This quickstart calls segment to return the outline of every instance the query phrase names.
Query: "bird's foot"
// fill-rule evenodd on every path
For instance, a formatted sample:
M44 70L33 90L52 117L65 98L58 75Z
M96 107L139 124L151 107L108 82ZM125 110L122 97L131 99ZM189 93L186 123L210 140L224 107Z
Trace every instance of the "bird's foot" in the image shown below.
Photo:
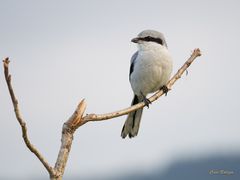
M145 104L149 109L149 104L151 104L151 101L145 97L144 98L143 100Z
M141 91L142 98L143 96L143 101L148 108L149 108L149 104L151 104L151 101L150 100L146 98L146 95L145 97Z
M161 87L160 90L162 90L165 95L166 97L169 90L167 86L165 85Z

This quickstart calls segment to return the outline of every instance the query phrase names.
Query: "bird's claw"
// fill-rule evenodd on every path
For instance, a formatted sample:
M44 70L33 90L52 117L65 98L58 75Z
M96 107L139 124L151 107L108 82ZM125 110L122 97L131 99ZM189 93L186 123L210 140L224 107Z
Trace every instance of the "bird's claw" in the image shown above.
M145 97L144 98L143 100L145 104L149 109L149 104L151 104L151 101Z
M151 104L151 101L150 100L146 98L146 97L141 91L142 98L143 96L143 102L145 103L145 107L146 105L149 109L149 104Z
M165 85L161 87L160 90L162 90L165 95L166 97L169 90L167 86Z

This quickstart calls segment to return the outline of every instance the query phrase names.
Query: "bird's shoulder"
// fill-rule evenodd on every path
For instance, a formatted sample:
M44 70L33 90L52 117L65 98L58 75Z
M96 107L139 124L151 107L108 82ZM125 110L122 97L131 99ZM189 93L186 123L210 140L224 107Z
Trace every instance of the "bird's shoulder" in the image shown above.
M135 62L135 61L138 56L138 51L137 51L132 55L131 60L131 64Z
M129 79L134 69L134 65L136 60L138 56L138 52L139 51L135 52L131 58L131 62L130 66L129 77Z

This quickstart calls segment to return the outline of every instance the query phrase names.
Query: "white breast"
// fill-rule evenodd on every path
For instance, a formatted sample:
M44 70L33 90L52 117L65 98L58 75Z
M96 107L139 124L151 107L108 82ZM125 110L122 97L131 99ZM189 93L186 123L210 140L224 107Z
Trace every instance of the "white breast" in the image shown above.
M136 95L140 96L142 94L141 93L146 96L149 93L155 92L168 82L168 79L169 81L172 70L172 59L169 53L167 48L158 44L149 42L144 44L140 44L138 55L135 61L134 68L130 78L130 82L133 90Z

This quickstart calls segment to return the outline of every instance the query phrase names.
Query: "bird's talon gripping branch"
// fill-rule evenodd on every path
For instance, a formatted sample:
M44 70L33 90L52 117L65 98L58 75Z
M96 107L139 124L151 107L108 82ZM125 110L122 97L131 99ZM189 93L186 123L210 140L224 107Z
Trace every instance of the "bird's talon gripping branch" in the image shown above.
M160 90L162 90L165 95L166 97L169 90L169 88L165 85L161 87Z
M145 97L144 97L143 101L148 108L149 108L149 104L151 104L151 101Z
M151 101L148 99L146 97L142 92L140 92L142 97L143 97L143 102L145 103L145 107L146 105L149 109L149 104L151 104Z

